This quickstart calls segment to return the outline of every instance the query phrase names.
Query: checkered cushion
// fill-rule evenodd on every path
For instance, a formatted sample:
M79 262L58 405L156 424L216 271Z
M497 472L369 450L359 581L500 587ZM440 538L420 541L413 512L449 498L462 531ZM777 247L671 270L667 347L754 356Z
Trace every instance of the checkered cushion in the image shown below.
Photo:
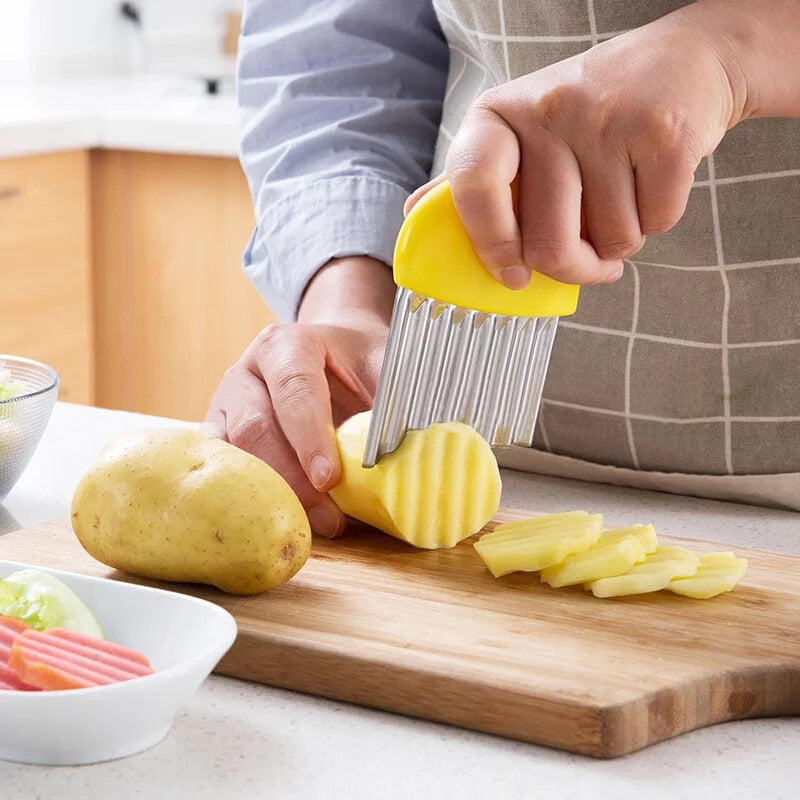
M592 462L642 470L720 475L738 475L800 472L800 155L800 119L764 119L745 122L729 131L715 152L700 164L684 218L669 234L649 237L644 248L627 262L623 278L612 286L584 288L577 313L561 322L545 389L536 440L536 448ZM472 100L485 89L580 52L601 41L648 22L688 3L671 0L506 0L435 0L434 5L451 49L451 66L434 171L442 169L448 144Z

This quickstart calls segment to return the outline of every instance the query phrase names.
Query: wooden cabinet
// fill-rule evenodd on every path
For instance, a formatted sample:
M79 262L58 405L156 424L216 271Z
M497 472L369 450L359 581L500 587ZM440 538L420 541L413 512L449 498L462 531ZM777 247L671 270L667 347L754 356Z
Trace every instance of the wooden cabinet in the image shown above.
M236 159L136 152L96 150L0 159L0 351L42 360L58 370L62 378L60 400L200 421L226 368L234 362L258 331L275 318L241 271L241 254L253 227L253 212L244 176Z
M93 381L89 177L87 153L79 151L26 157L0 159L0 352L20 355L42 361L54 367L61 376L60 399L80 403L93 403Z
M93 224L96 405L200 421L226 368L232 364L259 330L275 318L241 271L241 254L253 227L253 212L245 180L235 159L100 150L91 154Z

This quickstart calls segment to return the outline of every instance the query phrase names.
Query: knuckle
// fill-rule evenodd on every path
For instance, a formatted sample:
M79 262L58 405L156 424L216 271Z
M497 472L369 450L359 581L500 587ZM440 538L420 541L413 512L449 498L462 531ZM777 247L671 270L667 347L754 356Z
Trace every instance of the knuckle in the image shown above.
M595 141L608 142L619 140L621 120L618 103L611 98L603 98L592 106L587 112L587 127L591 131L592 137Z
M479 255L484 262L495 265L500 268L507 266L515 266L519 264L520 258L520 244L518 240L506 238L492 238L485 242L482 242L479 251Z
M263 412L253 412L253 413L236 417L229 423L227 432L230 443L244 450L251 452L258 450L269 440L273 426L271 415Z
M507 85L501 85L487 88L476 97L468 108L466 116L470 118L480 118L487 115L503 117L503 110L508 106L509 94Z
M577 85L568 83L560 83L551 87L541 94L535 103L529 107L530 121L549 129L558 129L568 116L588 116L586 90Z
M575 258L571 249L563 242L555 240L551 241L540 241L526 244L523 251L524 260L527 266L536 271L544 273L552 277L556 278L572 271L575 265Z
M601 258L606 259L621 259L632 255L639 251L644 244L645 239L642 234L630 234L604 241L593 242L596 251Z
M699 162L703 149L701 140L694 127L684 114L670 108L656 105L643 112L643 119L640 131L649 148L676 162Z
M501 100L502 96L500 90L496 87L492 87L481 92L472 104L472 109L474 113L489 112L494 113L497 106Z
M242 371L238 363L237 363L227 368L223 374L222 383L235 383L241 378Z
M271 349L274 345L276 341L284 338L286 333L287 324L283 323L271 323L262 329L256 336L254 340L255 346L259 349Z
M481 128L490 119L496 119L499 115L495 108L493 94L489 91L480 96L471 106L448 151L445 161L445 174L453 186L454 192L479 192L493 183L492 168L486 163L484 151L476 145L474 138L466 135L464 131L470 131L476 127Z
M492 175L477 153L467 147L460 147L452 150L448 155L446 162L446 171L454 194L462 198L479 196L492 185Z
M275 374L274 383L274 390L283 403L303 402L313 391L313 382L310 376L293 365L288 365L278 369Z
M667 216L663 214L651 214L646 216L642 221L642 230L644 234L653 235L662 234L667 232L672 229L678 220L671 216Z
M642 233L648 235L665 233L672 229L680 220L684 212L685 204L656 195L643 197L639 214Z
M271 354L291 354L292 358L315 352L315 348L318 343L316 336L309 326L296 322L287 323L273 323L265 327L257 336L255 342L258 349L263 352L267 351Z

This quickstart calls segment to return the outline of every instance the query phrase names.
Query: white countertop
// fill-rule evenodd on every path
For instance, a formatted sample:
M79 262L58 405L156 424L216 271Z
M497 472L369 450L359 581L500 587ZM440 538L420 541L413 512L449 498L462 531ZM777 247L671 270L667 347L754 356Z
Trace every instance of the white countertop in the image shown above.
M606 800L739 800L796 800L800 783L800 722L796 719L751 720L709 727L613 761L600 761L509 740L212 675L179 715L168 738L148 752L110 763L75 768L30 767L0 761L0 794L4 800L27 800L34 797L192 798L267 798L271 800L367 800L399 798L411 800L519 800L536 797ZM800 517L794 513L526 475L505 470L503 504L548 512L583 507L603 510L609 523L649 520L664 532L800 554ZM116 433L142 427L187 426L170 420L58 403L42 443L17 486L0 507L0 533L67 514L72 490L103 444Z
M142 75L137 77L84 79L0 87L0 158L82 148L112 148L216 156L236 157L238 152L237 114L235 97L231 92L215 95L206 94L200 81L174 77Z

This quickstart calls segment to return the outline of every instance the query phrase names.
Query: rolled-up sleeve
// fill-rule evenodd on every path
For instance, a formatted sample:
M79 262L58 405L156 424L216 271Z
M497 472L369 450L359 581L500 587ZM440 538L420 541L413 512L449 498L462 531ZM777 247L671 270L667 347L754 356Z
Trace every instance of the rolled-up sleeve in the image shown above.
M394 243L402 218L402 205L409 192L428 179L446 83L448 52L429 0L250 0L245 6L237 73L241 139L241 160L253 198L257 225L244 254L244 270L279 318L294 319L305 286L317 269L333 257L368 254L390 265Z

